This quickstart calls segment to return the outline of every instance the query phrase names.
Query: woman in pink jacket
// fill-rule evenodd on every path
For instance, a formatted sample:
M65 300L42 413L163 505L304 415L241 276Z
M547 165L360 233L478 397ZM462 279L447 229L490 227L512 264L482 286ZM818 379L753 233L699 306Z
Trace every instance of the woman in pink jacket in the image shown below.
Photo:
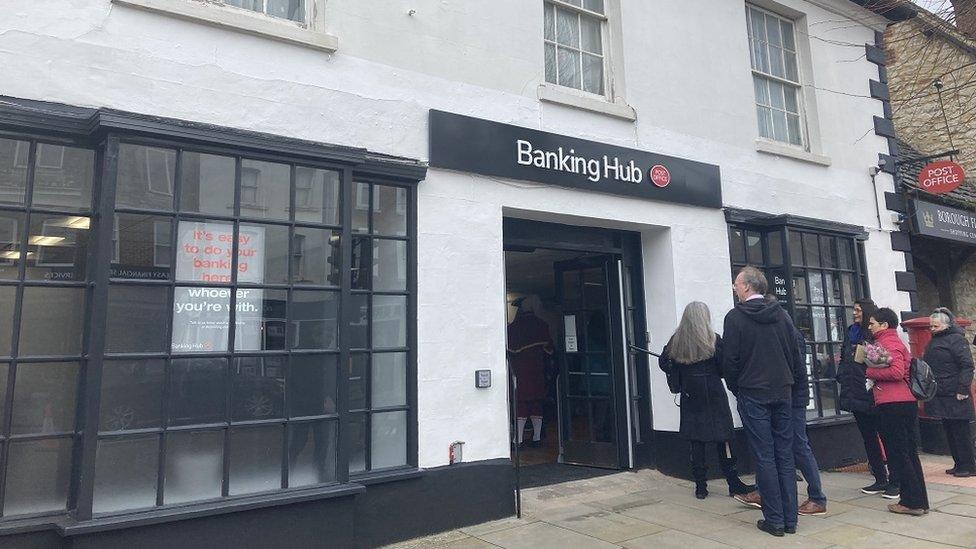
M888 510L894 513L918 516L928 513L929 506L925 484L914 436L914 430L917 414L917 402L908 385L911 355L897 334L898 318L890 308L880 308L870 318L868 326L875 339L875 343L885 348L890 356L890 364L886 367L866 367L866 377L875 382L872 391L879 418L882 434L888 453L888 463L900 481L900 503L888 505Z

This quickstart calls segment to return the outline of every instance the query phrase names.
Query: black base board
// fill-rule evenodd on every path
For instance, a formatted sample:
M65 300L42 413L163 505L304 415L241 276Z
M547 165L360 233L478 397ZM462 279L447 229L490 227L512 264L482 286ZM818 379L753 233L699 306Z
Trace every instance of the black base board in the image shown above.
M853 421L820 425L808 425L807 434L821 470L839 468L866 460L862 441L858 430ZM689 443L676 432L654 431L654 459L657 469L670 476L691 480L690 452ZM740 473L754 473L753 459L749 453L743 429L735 429L732 449L737 461L737 466ZM718 478L722 476L718 463L717 452L709 447L706 452L709 478Z
M185 549L246 548L303 549L315 547L344 548L369 548L515 515L514 469L509 459L498 459L430 469L415 477L367 485L365 491L358 494L151 525L136 526L64 538L52 531L0 536L0 547L20 549Z

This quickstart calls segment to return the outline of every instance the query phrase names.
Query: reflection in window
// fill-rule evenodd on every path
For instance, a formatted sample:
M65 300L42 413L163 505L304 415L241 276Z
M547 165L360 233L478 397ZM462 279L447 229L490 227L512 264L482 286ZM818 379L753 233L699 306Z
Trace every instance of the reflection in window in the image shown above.
M95 160L95 152L91 150L43 143L38 143L37 148L32 203L33 207L58 208L65 208L72 211L87 210L91 207Z
M27 279L38 279L62 281L85 280L86 272L90 218L79 216L32 214L30 218L30 227L28 241L28 269L26 275Z
M216 498L221 496L223 461L223 431L191 431L189 432L171 432L166 435L164 503L171 504Z
M299 417L316 416L336 414L338 410L337 405L336 379L337 375L337 355L296 355L292 354L290 360L290 366L287 383L287 398L290 417Z
M98 441L94 487L94 511L98 513L151 507L155 505L158 474L159 439L157 435L103 439Z
M27 171L30 143L26 141L18 141L7 139L0 139L0 203L20 205L24 203L27 179Z
M106 351L111 353L128 352L161 352L167 349L167 341L165 323L160 320L166 318L169 300L169 288L157 286L150 287L113 284L109 289L106 324Z
M234 368L232 374L232 395L233 419L237 421L279 418L284 417L284 403L285 365L288 357L239 357L234 359Z
M24 287L19 352L21 356L31 355L36 356L63 356L80 355L84 322L84 310L85 293L84 288L65 287Z
M289 220L290 201L291 169L288 165L247 159L241 161L241 216L259 218L285 220Z
M207 424L225 421L225 397L226 359L208 358L172 360L170 366L168 395L169 425Z
M291 331L291 347L297 349L332 349L337 348L338 328L338 296L337 292L321 291L297 291L292 292Z
M14 392L11 428L12 434L31 434L72 432L75 428L75 414L79 364L74 362L63 363L20 363L17 368Z
M290 424L288 449L289 465L288 487L299 487L332 482L336 480L337 421L316 421L314 422L298 422Z
M157 427L161 426L162 398L165 363L161 360L128 360L118 361L110 360L103 363L99 427L99 431L117 431Z
M180 209L185 211L229 216L234 214L235 158L192 152L183 152L181 159L181 186Z
M287 316L287 290L239 288L237 291L236 310L235 350L241 351L252 350L281 350L285 349Z
M53 439L11 442L8 455L3 511L3 516L9 516L56 511L60 511L66 508L71 473L73 438L57 438Z
M115 230L113 231L115 250L110 273L113 278L152 280L166 280L170 278L171 246L171 235L172 223L169 218L148 215L119 213L115 217Z
M234 495L269 491L281 488L283 429L281 425L232 428L230 434L229 495Z

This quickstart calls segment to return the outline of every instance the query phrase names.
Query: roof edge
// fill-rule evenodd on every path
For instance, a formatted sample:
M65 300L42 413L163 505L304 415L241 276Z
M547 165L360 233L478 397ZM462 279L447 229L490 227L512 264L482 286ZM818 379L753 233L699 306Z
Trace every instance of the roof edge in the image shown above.
M896 0L850 0L854 3L884 17L892 22L904 21L913 18L918 14L918 10L908 1Z

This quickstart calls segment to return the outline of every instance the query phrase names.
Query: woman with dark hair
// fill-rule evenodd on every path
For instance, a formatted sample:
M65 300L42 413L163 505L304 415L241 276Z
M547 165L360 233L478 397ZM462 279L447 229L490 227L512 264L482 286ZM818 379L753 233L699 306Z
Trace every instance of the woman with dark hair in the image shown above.
M955 465L946 472L957 477L976 476L976 461L974 455L970 424L975 415L970 392L974 371L973 359L963 330L954 323L952 312L944 308L938 308L930 316L930 327L932 338L925 351L924 359L930 366L938 384L936 396L925 404L925 412L931 418L941 420Z
M929 505L923 473L918 455L915 437L915 427L918 409L917 401L910 389L908 380L911 358L909 351L897 334L898 318L890 308L881 308L870 316L868 328L874 337L876 345L883 347L890 359L886 367L868 367L865 371L866 377L874 381L872 392L880 420L880 426L888 452L888 462L900 485L900 502L888 505L889 512L918 516L928 513Z
M695 496L700 499L707 497L706 445L715 445L719 462L728 484L730 496L750 494L756 486L745 485L739 478L736 468L736 460L731 451L733 421L720 371L721 359L721 338L712 330L709 310L703 302L692 302L686 306L677 330L663 350L659 360L660 369L665 372L671 392L680 395L680 434L690 441L692 473L696 484Z
M857 347L873 342L873 338L868 328L870 317L877 311L877 307L871 299L864 298L855 301L853 312L854 323L848 327L843 340L836 378L840 387L838 409L852 412L862 437L871 472L875 479L874 483L861 489L864 494L882 494L888 498L897 498L899 494L898 482L886 466L884 449L879 433L880 421L874 406L874 402L871 392L866 388L865 365L856 361Z

